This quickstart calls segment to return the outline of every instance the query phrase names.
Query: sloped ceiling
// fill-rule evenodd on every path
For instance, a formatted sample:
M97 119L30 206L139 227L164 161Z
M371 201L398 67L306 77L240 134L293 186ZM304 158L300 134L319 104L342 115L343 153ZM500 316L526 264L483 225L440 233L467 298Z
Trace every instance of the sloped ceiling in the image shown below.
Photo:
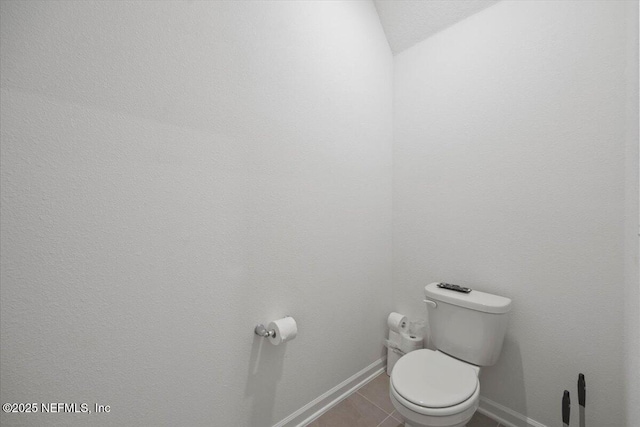
M383 27L393 53L396 54L440 31L498 2L500 0L374 0Z

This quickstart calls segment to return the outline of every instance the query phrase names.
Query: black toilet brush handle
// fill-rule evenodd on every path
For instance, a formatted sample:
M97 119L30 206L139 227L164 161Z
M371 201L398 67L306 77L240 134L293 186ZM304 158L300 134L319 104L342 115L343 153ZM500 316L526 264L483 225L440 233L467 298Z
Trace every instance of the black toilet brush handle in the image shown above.
M562 401L562 413L563 425L564 427L568 427L570 422L570 395L569 391L565 390L564 393Z
M585 416L586 394L586 386L585 379L584 375L580 372L578 382L578 395L579 407L580 423L580 427L585 427Z

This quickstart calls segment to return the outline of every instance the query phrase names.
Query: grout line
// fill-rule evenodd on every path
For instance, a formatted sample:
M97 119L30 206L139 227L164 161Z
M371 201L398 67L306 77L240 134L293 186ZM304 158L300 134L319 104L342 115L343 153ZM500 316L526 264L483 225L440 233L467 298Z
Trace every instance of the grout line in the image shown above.
M360 393L357 391L358 394L370 403L372 404L379 409L385 414L389 416L391 416L391 413L388 412L379 406L364 395L361 393Z
M391 417L390 413L389 415L378 424L377 427L380 427L385 421Z

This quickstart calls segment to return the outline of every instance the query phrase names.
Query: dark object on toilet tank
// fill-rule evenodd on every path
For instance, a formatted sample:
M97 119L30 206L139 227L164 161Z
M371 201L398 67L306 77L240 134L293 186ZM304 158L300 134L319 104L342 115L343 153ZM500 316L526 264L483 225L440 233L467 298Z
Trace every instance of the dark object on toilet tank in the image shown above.
M469 293L473 290L472 289L465 287L460 286L458 285L441 282L437 286L440 288L446 289L463 293Z

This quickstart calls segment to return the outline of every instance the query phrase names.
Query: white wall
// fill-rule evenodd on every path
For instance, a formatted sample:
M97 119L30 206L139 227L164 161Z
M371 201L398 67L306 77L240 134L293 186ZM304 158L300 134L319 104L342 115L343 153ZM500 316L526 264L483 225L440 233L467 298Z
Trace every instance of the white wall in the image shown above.
M514 298L514 305L503 353L497 365L482 371L482 395L551 427L560 424L562 390L569 389L577 402L576 383L579 371L587 378L587 425L624 426L625 400L637 401L637 396L626 396L623 340L624 280L625 149L627 145L625 68L627 64L626 19L637 20L637 13L629 15L625 1L571 2L503 1L412 47L395 57L394 186L394 277L397 308L413 315L426 313L420 302L424 284L438 280L458 283ZM637 156L627 165L637 168Z
M372 2L4 2L1 11L2 344L1 402L95 402L112 405L110 415L1 415L2 425L203 425L268 426L279 420L382 356L381 340L391 301L391 144L392 58ZM290 314L300 322L297 340L280 347L266 345L252 333L254 324Z
M626 42L627 54L627 65L625 70L627 105L626 112L625 137L626 141L625 164L625 289L624 321L625 325L624 334L626 413L627 425L633 425L632 420L640 420L640 288L639 267L640 237L639 203L638 196L640 187L639 164L639 118L638 114L639 84L638 64L639 59L638 30L639 6L637 1L628 2L627 38Z

